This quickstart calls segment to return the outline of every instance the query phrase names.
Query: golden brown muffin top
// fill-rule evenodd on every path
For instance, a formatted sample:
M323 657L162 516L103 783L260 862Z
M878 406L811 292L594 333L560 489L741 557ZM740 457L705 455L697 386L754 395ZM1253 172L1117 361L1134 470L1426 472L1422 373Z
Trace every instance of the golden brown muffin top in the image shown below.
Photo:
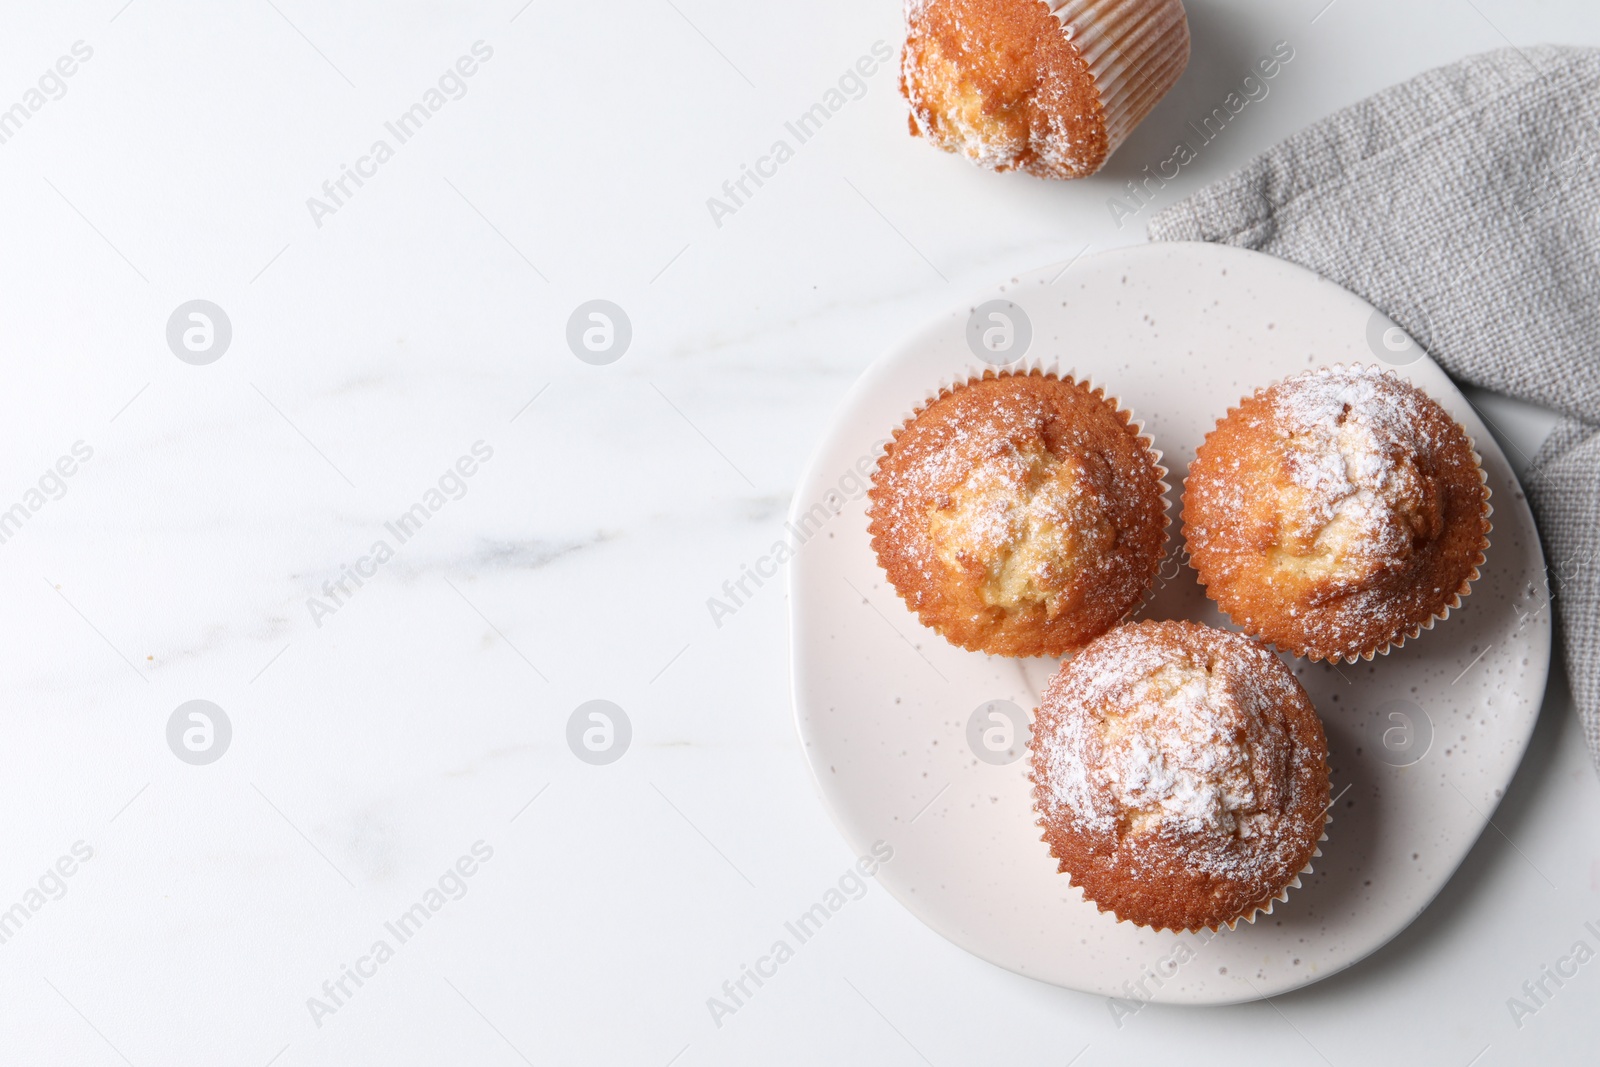
M871 543L891 583L923 622L962 648L1010 656L1062 655L1110 628L1142 601L1161 559L1166 526L1163 474L1147 441L1101 390L1037 371L1021 374L990 372L938 395L896 433L874 475L869 508Z
M1046 689L1030 743L1036 812L1058 867L1099 907L1136 924L1174 930L1213 928L1253 915L1291 885L1312 859L1325 824L1329 787L1324 730L1304 690L1285 665L1263 645L1242 635L1182 621L1144 622L1118 628L1093 642L1060 669Z
M1481 563L1489 529L1487 485L1470 441L1459 425L1428 395L1390 372L1357 366L1308 371L1259 392L1226 415L1202 445L1185 483L1183 520L1190 556L1209 594L1239 626L1299 655L1336 661L1370 655L1412 636L1464 596Z
M1018 169L1046 178L1075 178L1094 173L1109 154L1108 138L1098 90L1089 69L1048 6L1039 0L912 0L906 6L907 38L902 65L901 91L911 105L911 131L995 171Z

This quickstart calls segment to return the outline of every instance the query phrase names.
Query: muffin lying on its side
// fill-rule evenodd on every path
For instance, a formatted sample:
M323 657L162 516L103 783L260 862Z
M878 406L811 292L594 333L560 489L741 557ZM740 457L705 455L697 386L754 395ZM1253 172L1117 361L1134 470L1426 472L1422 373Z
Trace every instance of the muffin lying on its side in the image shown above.
M1042 178L1077 178L1093 174L1175 83L1187 64L1190 41L1181 0L906 0L907 39L902 60L901 91L911 105L911 132L993 171L1021 170Z

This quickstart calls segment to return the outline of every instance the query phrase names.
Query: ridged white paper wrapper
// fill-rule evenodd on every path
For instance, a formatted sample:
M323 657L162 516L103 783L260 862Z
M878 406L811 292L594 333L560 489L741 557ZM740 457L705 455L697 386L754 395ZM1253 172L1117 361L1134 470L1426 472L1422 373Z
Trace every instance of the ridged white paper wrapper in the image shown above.
M1271 915L1276 904L1286 902L1291 890L1300 888L1302 884L1301 877L1313 874L1313 862L1322 856L1321 844L1328 840L1327 827L1333 820L1331 801L1328 809L1324 814L1324 828L1310 859L1302 870L1298 873L1275 895L1246 915L1224 924L1229 930L1235 929L1240 922L1254 924L1258 916Z
M1302 877L1314 874L1314 861L1323 856L1321 845L1328 840L1327 828L1333 820L1331 801L1323 816L1323 830L1305 866L1274 894L1264 902L1255 906L1247 913L1215 926L1204 925L1192 928L1153 926L1123 918L1108 906L1103 906L1089 897L1073 879L1070 873L1064 874L1070 886L1077 890L1084 902L1094 906L1105 914L1110 914L1120 922L1129 922L1141 928L1176 933L1193 933L1203 929L1220 930L1223 926L1232 931L1241 923L1253 924L1260 915L1272 915L1275 905L1287 901L1290 891L1302 887ZM1052 861L1060 861L1045 834L1040 839L1046 846Z
M1185 12L1181 0L1041 0L1062 24L1065 35L1083 59L1097 86L1105 122L1108 158L1178 80L1186 66L1191 46Z

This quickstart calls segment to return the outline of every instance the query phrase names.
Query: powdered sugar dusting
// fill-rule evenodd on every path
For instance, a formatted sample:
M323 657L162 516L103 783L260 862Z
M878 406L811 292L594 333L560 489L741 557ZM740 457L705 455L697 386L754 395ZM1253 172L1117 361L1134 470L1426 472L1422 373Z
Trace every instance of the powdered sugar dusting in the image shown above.
M1259 392L1230 414L1200 450L1185 487L1185 530L1192 556L1211 595L1245 628L1312 658L1355 659L1402 641L1463 595L1487 544L1487 493L1469 438L1434 400L1390 371L1357 365L1304 372Z
M1295 742L1285 709L1304 706L1305 696L1289 671L1272 654L1246 637L1186 624L1122 626L1091 644L1055 676L1045 694L1033 743L1046 820L1063 816L1135 870L1159 869L1176 850L1188 868L1228 879L1253 879L1281 873L1288 859L1305 846L1305 830L1296 826L1300 763L1323 758Z
M1117 493L1137 494L1139 487L1123 485L1114 470L1083 471L1080 477L1055 473L1060 462L1048 448L1052 436L1058 452L1091 455L1100 450L1096 426L1060 423L1057 410L1039 396L1018 392L967 390L951 398L961 405L960 416L920 429L918 439L899 442L909 460L896 470L890 493L885 495L885 512L891 525L921 526L940 513L950 513L950 518L937 524L948 537L931 537L916 546L931 578L943 540L949 552L987 561L984 566L998 566L1039 520L1091 530L1116 512ZM1082 564L1092 567L1109 561L1084 559Z
M1376 370L1339 367L1289 379L1273 391L1276 416L1289 443L1288 468L1293 483L1304 491L1300 513L1293 516L1293 536L1313 540L1336 523L1343 523L1354 535L1350 549L1369 554L1405 553L1425 516L1417 514L1428 502L1416 460L1432 455L1439 449L1432 421L1423 417L1423 394Z
M1018 655L1059 654L1104 632L1144 598L1165 540L1165 500L1157 458L1115 405L1080 383L1036 372L987 376L954 388L934 400L896 435L874 478L870 513L875 550L898 591L926 622L960 645ZM1007 634L1000 646L989 640L999 629Z

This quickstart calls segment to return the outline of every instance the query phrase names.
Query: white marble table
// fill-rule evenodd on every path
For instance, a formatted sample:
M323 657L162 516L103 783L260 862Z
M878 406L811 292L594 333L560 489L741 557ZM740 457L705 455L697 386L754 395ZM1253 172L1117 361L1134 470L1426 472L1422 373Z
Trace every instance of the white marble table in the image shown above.
M7 8L0 22L0 186L9 209L0 272L6 387L0 395L0 560L8 717L0 763L0 1064L271 1064L1114 1064L1138 1061L1504 1064L1578 1061L1600 1037L1600 962L1557 984L1542 976L1582 940L1600 949L1600 795L1559 670L1525 765L1465 867L1415 926L1362 965L1269 1005L1115 1012L1108 1001L1036 984L973 959L924 928L871 883L756 985L743 975L854 863L811 791L790 718L782 580L744 576L775 539L797 473L843 392L878 351L931 315L1012 272L1141 239L1148 214L1328 111L1429 66L1512 41L1600 43L1600 12L1581 2L1191 2L1195 57L1182 84L1096 180L1067 186L982 174L907 137L893 69L874 57L899 46L899 4L740 5L712 0L645 0L623 5L111 1ZM1149 205L1119 220L1107 202L1282 40L1295 58ZM566 342L573 311L592 299L620 306L632 330L626 350L579 359ZM1514 463L1537 446L1546 420L1488 399ZM1506 1002L1542 979L1549 997L1515 1020ZM839 105L802 139L786 126L819 103ZM594 699L623 710L606 720L568 721ZM610 727L611 763L581 760Z

